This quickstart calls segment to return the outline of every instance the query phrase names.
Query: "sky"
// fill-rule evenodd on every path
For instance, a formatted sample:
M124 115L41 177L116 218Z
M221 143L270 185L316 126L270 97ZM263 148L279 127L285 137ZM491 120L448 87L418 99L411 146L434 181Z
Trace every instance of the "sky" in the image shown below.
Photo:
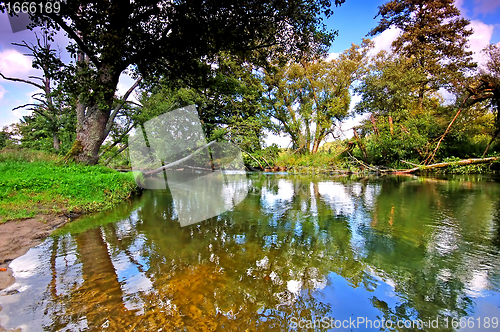
M377 25L378 21L377 15L379 6L386 2L378 0L347 0L341 6L334 8L334 14L324 22L329 29L338 30L338 35L331 46L330 51L332 57L350 47L352 43L359 44L369 31ZM462 16L469 20L474 31L469 41L470 50L475 51L474 58L480 64L482 60L479 51L490 43L500 43L500 0L456 0L455 4L460 11ZM11 44L25 42L32 43L36 40L32 31L26 30L13 33L6 13L0 13L0 72L6 76L27 79L31 76L39 76L39 72L31 67L31 58L22 54L27 53L27 49ZM36 87L24 83L12 82L4 80L0 77L0 128L18 121L22 116L30 114L30 111L22 109L12 110L17 106L33 102L31 96L38 91ZM390 29L373 38L375 45L375 51L383 50L389 50L392 42L398 35L398 30ZM122 74L118 87L118 94L123 95L133 83L132 79ZM68 55L63 52L69 40L62 34L58 34L55 40L62 52L62 60L69 60ZM285 147L289 141L287 138L273 136L266 140L267 144L275 143ZM359 118L348 120L342 128L346 130L358 122ZM359 98L353 97L352 107Z

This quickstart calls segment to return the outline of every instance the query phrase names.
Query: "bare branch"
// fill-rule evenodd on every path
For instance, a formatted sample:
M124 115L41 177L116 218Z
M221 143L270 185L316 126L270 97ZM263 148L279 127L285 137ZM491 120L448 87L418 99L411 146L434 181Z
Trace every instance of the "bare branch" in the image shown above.
M30 81L18 78L7 77L1 73L0 74L0 75L3 79L15 82L21 82L29 84L34 86L43 90L44 88L45 87L41 85Z
M125 102L139 107L143 107L144 106L140 104L132 101L127 101Z
M37 79L43 81L44 81L44 78L39 77L35 76L29 76L29 78L33 79Z
M142 77L139 77L133 85L124 95L122 99L123 101L118 104L114 109L108 120L105 131L105 136L106 138L109 133L113 125L115 118L120 110L126 102L127 99L136 87L138 86L142 79Z
M189 155L183 158L151 171L147 172L144 173L145 176L149 176L157 173L162 172L162 171L177 165L192 158L197 153L215 143L217 141L213 141L199 148Z
M12 109L12 111L19 109L24 108L28 106L32 106L37 107L40 105L36 104L28 103L30 104L26 104L18 106Z

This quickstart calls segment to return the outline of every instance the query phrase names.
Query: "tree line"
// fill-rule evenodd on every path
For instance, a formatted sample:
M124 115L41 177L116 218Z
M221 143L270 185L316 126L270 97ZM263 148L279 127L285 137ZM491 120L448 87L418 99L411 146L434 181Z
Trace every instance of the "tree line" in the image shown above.
M346 152L367 163L382 165L396 165L402 160L417 164L427 164L449 157L484 157L498 152L500 129L499 99L500 49L498 45L490 45L483 50L486 62L481 68L474 61L466 43L473 32L469 21L463 18L451 0L392 0L379 7L379 24L366 35L370 38L396 26L401 32L389 51L375 53L373 41L364 39L333 59L327 60L327 51L337 32L325 29L321 19L331 16L334 5L341 5L343 1L312 0L283 2L278 0L237 3L216 1L138 1L128 4L106 1L67 2L58 13L32 15L33 25L42 27L35 44L23 42L16 45L27 48L33 57L33 67L41 70L44 76L32 81L0 75L3 79L33 85L42 91L34 96L35 104L19 105L34 112L0 134L0 147L13 145L11 136L20 137L20 145L27 148L56 151L70 159L89 164L106 163L127 150L127 134L155 116L179 107L196 104L207 139L232 141L253 155L276 156L278 149L264 145L266 132L285 135L291 139L290 153L315 155L326 140L336 140L346 147ZM71 40L68 50L72 56L71 62L63 62L52 44L54 33L62 29ZM346 119L359 114L365 115L360 124L352 128L352 138L346 139L340 128ZM123 96L116 96L119 75L128 72L136 81ZM351 100L356 93L361 99L352 109ZM132 93L138 94L138 103L128 100Z

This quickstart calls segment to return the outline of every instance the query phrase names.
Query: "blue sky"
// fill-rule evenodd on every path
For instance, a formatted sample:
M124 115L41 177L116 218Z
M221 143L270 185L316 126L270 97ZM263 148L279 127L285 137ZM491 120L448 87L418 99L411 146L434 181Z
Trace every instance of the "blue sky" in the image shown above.
M330 52L339 53L350 47L351 43L360 43L362 38L377 24L378 20L374 18L378 11L378 7L386 1L374 0L347 0L343 5L334 9L334 13L325 23L328 28L338 30L338 36L333 43ZM465 18L471 20L471 25L475 32L469 42L471 50L477 52L490 43L498 43L500 39L500 0L456 0L455 3ZM18 43L24 40L31 43L35 40L32 32L27 30L20 32L12 33L7 15L0 12L0 72L7 76L16 77L27 79L29 76L38 75L38 72L31 68L31 59L23 54L27 51L17 46L10 45L13 41ZM25 110L11 111L14 107L31 102L31 94L37 92L35 87L25 84L6 81L0 78L0 128L18 121L21 116L31 113ZM391 43L398 34L397 30L389 30L374 38L376 50L389 49ZM117 93L122 94L134 83L131 79L125 76L120 79ZM63 51L68 40L62 35L55 39ZM287 139L278 139L277 142L284 144ZM346 123L346 128L355 122ZM481 61L480 57L476 54L476 60Z

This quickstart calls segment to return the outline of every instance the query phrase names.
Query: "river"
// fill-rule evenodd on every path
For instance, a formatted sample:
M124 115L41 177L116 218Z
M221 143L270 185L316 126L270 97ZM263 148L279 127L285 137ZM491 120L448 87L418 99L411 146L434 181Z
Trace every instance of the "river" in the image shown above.
M0 292L0 323L5 328L20 328L24 331L320 331L328 330L345 331L500 331L500 179L489 176L418 177L414 176L370 177L295 176L284 174L227 175L225 192L241 192L228 206L228 197L222 197L227 211L215 210L218 214L200 222L181 220L182 215L196 215L215 204L215 192L197 192L198 205L177 200L168 190L146 190L141 197L106 212L82 218L60 229L45 241L10 263L17 283Z

